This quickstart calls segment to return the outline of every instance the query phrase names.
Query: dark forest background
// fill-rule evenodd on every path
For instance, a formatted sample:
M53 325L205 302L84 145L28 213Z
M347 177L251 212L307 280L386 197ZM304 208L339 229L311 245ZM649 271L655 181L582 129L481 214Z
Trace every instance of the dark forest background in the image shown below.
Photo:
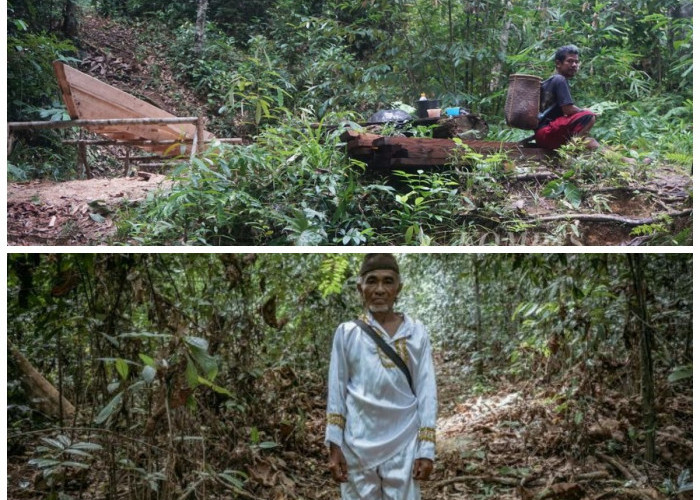
M8 256L8 482L12 498L332 498L336 492L324 467L325 381L330 343L335 326L361 311L354 281L362 256L350 254L14 254ZM692 490L692 254L405 254L399 256L405 283L397 308L425 321L434 346L440 392L439 461L428 498L449 498L455 491L481 498L524 498L544 475L550 484L564 481L587 498L669 498ZM455 430L455 422L468 422L485 403L493 413L506 393L523 400L507 415L495 414L491 422ZM468 489L454 489L464 477L470 478Z

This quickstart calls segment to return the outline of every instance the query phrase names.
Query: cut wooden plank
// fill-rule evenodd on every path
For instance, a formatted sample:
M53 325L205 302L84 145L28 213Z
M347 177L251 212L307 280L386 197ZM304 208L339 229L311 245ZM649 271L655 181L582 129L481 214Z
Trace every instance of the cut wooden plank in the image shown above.
M375 134L362 134L356 131L348 131L342 136L346 138L348 154L352 157L367 162L369 167L379 169L385 168L408 167L422 167L439 166L449 164L458 156L467 152L463 145L480 154L504 153L509 159L534 159L541 160L551 155L551 151L538 148L527 148L518 143L510 142L462 140L460 145L452 139L417 138L397 136L379 136Z
M108 119L131 118L176 118L175 116L155 106L62 63L55 60L54 69L67 109L72 119ZM159 125L133 125L91 126L86 128L110 139L123 140L177 140L193 139L196 131L196 124L163 124ZM181 153L180 148L171 148L161 145L145 144L138 147L146 150L174 156ZM215 136L205 130L203 140L211 140ZM189 143L185 145L185 154L189 153L192 148Z

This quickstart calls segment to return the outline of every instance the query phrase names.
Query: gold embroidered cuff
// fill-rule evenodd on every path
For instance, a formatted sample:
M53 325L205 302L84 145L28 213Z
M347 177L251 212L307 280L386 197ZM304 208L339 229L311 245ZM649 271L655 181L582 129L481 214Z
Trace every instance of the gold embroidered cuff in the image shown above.
M434 443L435 443L436 439L435 434L435 428L424 427L419 430L419 434L418 437L420 441L428 441Z
M342 429L344 429L345 425L345 418L343 415L334 413L329 413L327 416L327 421L328 425L335 425L341 428Z

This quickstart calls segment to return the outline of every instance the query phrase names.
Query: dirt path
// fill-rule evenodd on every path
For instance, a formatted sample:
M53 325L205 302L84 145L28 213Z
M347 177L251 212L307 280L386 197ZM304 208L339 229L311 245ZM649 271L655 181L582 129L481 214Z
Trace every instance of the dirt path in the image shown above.
M7 236L9 245L106 245L118 230L112 218L117 210L137 203L149 194L168 189L173 183L163 175L151 174L148 179L140 177L80 180L65 182L35 181L9 184L7 195Z

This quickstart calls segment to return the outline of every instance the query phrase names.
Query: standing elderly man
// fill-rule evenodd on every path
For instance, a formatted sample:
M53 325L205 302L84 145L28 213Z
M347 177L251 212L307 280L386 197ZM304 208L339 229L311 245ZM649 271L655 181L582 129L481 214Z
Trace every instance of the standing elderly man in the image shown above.
M341 484L342 500L420 500L420 489L417 481L430 479L435 453L435 427L437 407L436 385L429 338L423 324L402 313L394 312L394 306L402 286L398 263L391 254L367 254L363 261L357 286L363 300L364 312L360 319L341 324L335 332L329 370L326 443L330 448L329 467L333 479Z

